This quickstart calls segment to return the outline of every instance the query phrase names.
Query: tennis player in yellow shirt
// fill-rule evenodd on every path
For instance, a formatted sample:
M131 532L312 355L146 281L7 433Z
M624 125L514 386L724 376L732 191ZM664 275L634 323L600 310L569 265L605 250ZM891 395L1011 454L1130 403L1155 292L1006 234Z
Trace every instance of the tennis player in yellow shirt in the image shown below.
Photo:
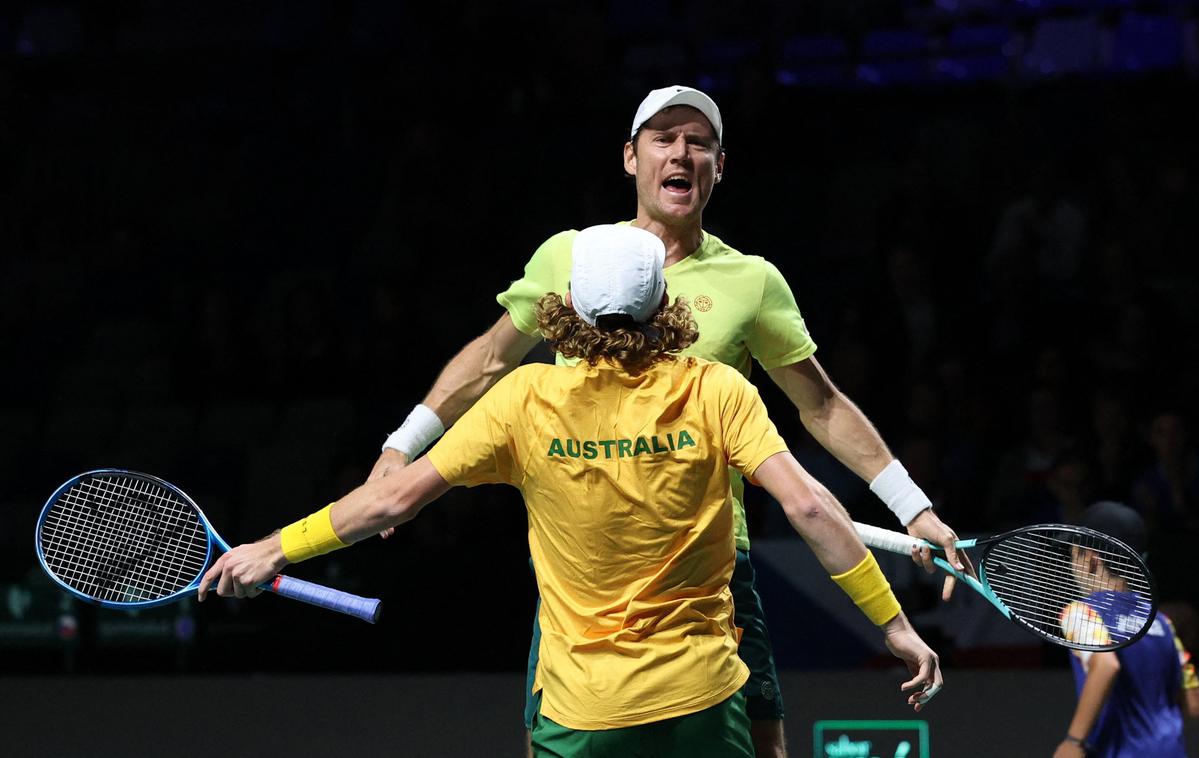
M519 488L527 506L530 548L540 593L540 652L535 689L543 696L531 728L535 756L754 756L743 688L750 672L740 658L730 583L737 553L729 467L754 478L773 495L831 576L883 633L889 649L906 663L913 677L902 686L917 711L943 686L938 659L909 624L877 564L835 498L800 467L771 423L755 388L738 372L724 364L676 355L699 336L685 300L668 301L662 268L666 250L658 236L631 226L600 226L578 232L572 243L571 286L566 298L547 293L537 303L537 324L552 346L576 365L533 364L516 369L485 394L423 458L389 476L371 480L335 503L259 542L237 547L219 558L200 584L225 596L249 597L287 564L329 552L411 519L452 486L502 482Z

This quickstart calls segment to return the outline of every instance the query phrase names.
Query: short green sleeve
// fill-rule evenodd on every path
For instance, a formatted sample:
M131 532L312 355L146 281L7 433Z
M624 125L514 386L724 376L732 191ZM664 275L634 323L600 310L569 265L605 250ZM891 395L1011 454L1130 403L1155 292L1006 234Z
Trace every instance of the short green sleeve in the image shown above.
M749 476L768 458L788 449L769 416L756 388L735 370L722 364L715 364L709 368L713 379L717 379L720 387L720 422L725 453L729 465Z
M816 350L816 345L810 336L791 289L777 268L771 263L763 261L764 275L758 315L746 344L754 358L767 370L789 365L810 357Z
M513 323L520 332L534 336L538 330L535 307L538 300L547 293L552 292L564 295L568 287L571 262L571 250L577 230L570 230L555 235L547 240L538 248L525 266L523 277L511 283L508 289L497 296L497 302L507 310Z

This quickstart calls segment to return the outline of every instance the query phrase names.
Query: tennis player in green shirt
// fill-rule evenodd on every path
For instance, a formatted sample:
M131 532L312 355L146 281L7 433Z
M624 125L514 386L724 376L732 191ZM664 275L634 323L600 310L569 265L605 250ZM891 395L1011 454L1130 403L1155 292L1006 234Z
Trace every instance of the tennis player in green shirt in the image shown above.
M724 170L723 125L718 105L701 91L677 85L651 91L637 109L624 151L624 169L636 179L637 213L631 224L656 234L666 246L665 277L669 292L689 299L701 338L682 354L726 363L748 377L754 358L794 404L807 431L846 466L864 479L912 535L946 547L950 562L968 571L952 546L957 535L933 513L929 499L913 481L860 409L834 385L815 358L816 349L789 286L775 267L760 256L745 255L703 230L702 213ZM537 300L547 292L563 294L568 290L572 246L577 230L556 233L538 248L525 267L524 275L496 298L505 311L484 334L469 343L444 367L428 394L387 441L367 481L407 464L457 420L498 380L514 369L541 340L534 311ZM738 653L751 671L744 690L758 756L784 756L783 703L766 624L754 583L742 498L744 486L739 473L730 475L734 502L737 557L732 582L737 626L744 630ZM526 727L531 725L539 703L533 691L541 633L535 621L526 692ZM933 572L928 550L913 553L914 560ZM947 598L954 584L949 576L942 595Z

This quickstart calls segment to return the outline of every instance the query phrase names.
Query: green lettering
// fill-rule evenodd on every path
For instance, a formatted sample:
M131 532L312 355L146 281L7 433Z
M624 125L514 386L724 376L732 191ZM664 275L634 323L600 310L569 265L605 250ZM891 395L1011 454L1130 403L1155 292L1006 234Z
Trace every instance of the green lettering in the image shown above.
M667 433L667 439L669 447L669 450L673 451L676 449L675 444L673 437L671 433Z
M655 453L666 452L670 449L661 445L656 435L651 438L652 439L653 451Z
M639 455L643 453L650 454L651 450L645 437L637 437L633 455Z
M547 457L559 456L566 457L560 440L556 438L553 438L550 444Z
M604 457L609 460L612 457L611 452L611 447L615 444L616 440L600 440L598 443L604 447Z
M632 441L628 439L621 439L617 441L619 457L630 457L632 454Z
M598 454L597 447L597 442L589 440L582 443L583 454L583 458L587 460L591 460L596 458Z
M580 444L578 440L568 439L566 441L566 452L568 456L576 458L580 457Z
M695 446L696 444L690 435L686 430L680 430L678 438L677 447L680 449L687 446Z

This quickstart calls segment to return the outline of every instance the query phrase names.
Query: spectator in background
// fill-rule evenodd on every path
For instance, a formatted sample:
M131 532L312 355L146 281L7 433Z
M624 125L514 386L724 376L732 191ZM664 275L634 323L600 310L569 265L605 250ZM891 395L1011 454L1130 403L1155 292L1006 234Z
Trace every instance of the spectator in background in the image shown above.
M1048 489L1048 479L1054 467L1075 444L1074 436L1068 428L1060 396L1043 386L1033 389L1025 401L1025 427L1022 438L1002 455L988 499L988 519L993 528L1004 528L1050 521L1057 508Z
M1128 404L1121 394L1108 387L1099 387L1092 392L1090 400L1090 427L1086 447L1087 454L1095 463L1095 478L1096 495L1101 498L1124 501L1130 498L1135 468L1135 452L1132 442L1134 438Z
M1033 518L1032 521L1044 523L1075 523L1081 518L1088 503L1093 502L1094 490L1093 465L1081 454L1074 450L1068 450L1053 464L1046 481L1046 488L1050 497L1046 504L1047 509Z
M1134 487L1136 505L1156 531L1199 531L1199 454L1190 444L1188 427L1182 416L1175 411L1165 411L1154 416L1147 431L1146 440L1153 454L1152 461L1137 477Z
M907 365L911 371L925 365L937 346L940 326L940 315L933 294L933 286L928 274L926 261L909 246L897 245L891 249L887 257L890 295L901 324L907 345L906 356Z
M987 263L988 275L1004 285L1039 294L1042 301L1056 300L1076 284L1087 227L1087 218L1078 204L1067 195L1062 169L1053 160L1045 160L1033 171L1028 192L1008 206L1003 212L997 227Z
M1162 378L1155 376L1154 366L1161 363L1157 356L1155 333L1162 325L1162 318L1154 319L1147 305L1143 301L1133 300L1111 310L1107 317L1093 324L1088 347L1090 364L1102 375L1134 391Z

